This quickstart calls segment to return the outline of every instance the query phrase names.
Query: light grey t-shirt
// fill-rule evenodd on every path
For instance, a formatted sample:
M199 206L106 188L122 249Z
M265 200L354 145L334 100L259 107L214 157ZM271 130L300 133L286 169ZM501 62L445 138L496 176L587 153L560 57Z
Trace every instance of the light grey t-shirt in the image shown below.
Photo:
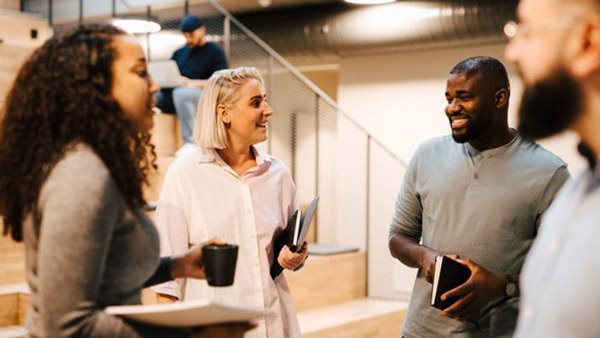
M444 253L457 254L462 258L467 258L497 274L517 274L536 235L539 217L551 202L556 192L569 177L565 163L556 156L536 144L517 136L506 145L480 152L467 143L461 144L455 142L450 135L428 140L418 148L409 165L396 204L396 208L390 228L390 234L399 233L421 240L423 245ZM425 337L458 336L466 337L489 336L511 336L516 324L518 299L514 298L483 310L477 327L469 323L464 323L439 315L440 310L430 306L431 286L420 272L416 279L403 331L405 337Z
M541 225L540 234L533 245L524 265L521 280L522 307L515 336L519 338L577 338L600 337L600 322L597 310L600 304L600 208L600 172L595 173L590 169L574 180L569 181L557 196L555 201L544 215Z

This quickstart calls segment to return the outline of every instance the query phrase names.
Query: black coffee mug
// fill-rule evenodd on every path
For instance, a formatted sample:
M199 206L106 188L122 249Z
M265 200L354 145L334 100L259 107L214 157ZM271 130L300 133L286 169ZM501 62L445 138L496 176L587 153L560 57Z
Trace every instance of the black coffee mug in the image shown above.
M202 258L207 281L210 286L228 286L233 285L235 274L238 250L238 246L233 244L215 245L217 244L207 244L202 247Z

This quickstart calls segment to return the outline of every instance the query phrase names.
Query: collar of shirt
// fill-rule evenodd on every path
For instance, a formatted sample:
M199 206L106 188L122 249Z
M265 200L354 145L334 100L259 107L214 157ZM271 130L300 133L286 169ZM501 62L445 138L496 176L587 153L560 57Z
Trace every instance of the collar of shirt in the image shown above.
M592 170L594 173L598 174L597 166L596 168L597 161L595 156L591 148L585 144L582 140L578 145L577 149L581 156L582 155L588 162L589 166Z
M489 158L504 154L511 150L516 143L517 139L521 138L516 133L512 140L505 144L501 146L494 148L481 151L475 148L467 142L465 144L466 149L471 157L478 157Z
M206 148L198 147L199 150L196 154L196 159L200 164L205 163L210 163L214 162L225 168L228 171L236 176L240 176L233 171L229 165L222 159L214 148ZM252 145L251 149L255 155L257 164L257 166L249 169L245 172L242 176L253 173L256 175L259 175L265 172L270 166L272 162L271 156L257 147L253 146Z
M587 146L583 141L578 144L577 151L587 160L589 167L589 180L588 178L586 193L590 193L600 186L600 166L597 165L597 160L593 152L589 146Z

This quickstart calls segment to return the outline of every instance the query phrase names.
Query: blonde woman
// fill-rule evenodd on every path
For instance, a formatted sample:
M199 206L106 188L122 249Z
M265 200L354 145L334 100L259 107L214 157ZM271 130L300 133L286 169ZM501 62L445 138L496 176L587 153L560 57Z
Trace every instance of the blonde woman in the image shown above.
M161 238L161 254L184 252L195 244L212 237L239 245L238 259L234 284L230 287L209 287L206 282L191 280L178 280L155 287L160 302L206 298L221 302L270 309L276 314L259 321L257 328L249 333L245 337L301 337L290 293L283 273L273 280L268 273L274 258L286 269L298 269L307 257L306 243L299 253L293 253L285 246L281 252L273 252L273 240L284 228L288 218L296 207L295 189L289 169L277 159L259 150L255 145L266 140L268 120L273 113L266 100L264 83L258 71L249 66L215 72L208 82L199 105L194 138L198 146L195 150L176 160L168 170L158 204L156 222Z

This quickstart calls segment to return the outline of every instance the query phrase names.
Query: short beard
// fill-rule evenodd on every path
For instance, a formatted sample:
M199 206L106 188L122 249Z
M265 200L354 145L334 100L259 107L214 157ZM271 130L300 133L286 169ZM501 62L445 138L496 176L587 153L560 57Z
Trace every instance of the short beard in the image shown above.
M452 132L451 134L454 141L458 143L466 143L478 138L491 126L493 122L490 116L485 114L481 111L477 114L477 118L471 119L469 120L469 124L466 129L465 133L460 135L456 135Z
M537 139L548 137L559 133L569 128L580 115L583 102L583 94L580 86L573 77L568 74L564 69L560 68L548 77L538 81L532 85L526 88L522 98L518 114L518 129L520 134L526 138Z
M452 132L452 137L455 142L460 143L465 143L471 141L473 138L472 134L470 130L466 130L468 131L464 134L460 135L456 135L453 133Z

